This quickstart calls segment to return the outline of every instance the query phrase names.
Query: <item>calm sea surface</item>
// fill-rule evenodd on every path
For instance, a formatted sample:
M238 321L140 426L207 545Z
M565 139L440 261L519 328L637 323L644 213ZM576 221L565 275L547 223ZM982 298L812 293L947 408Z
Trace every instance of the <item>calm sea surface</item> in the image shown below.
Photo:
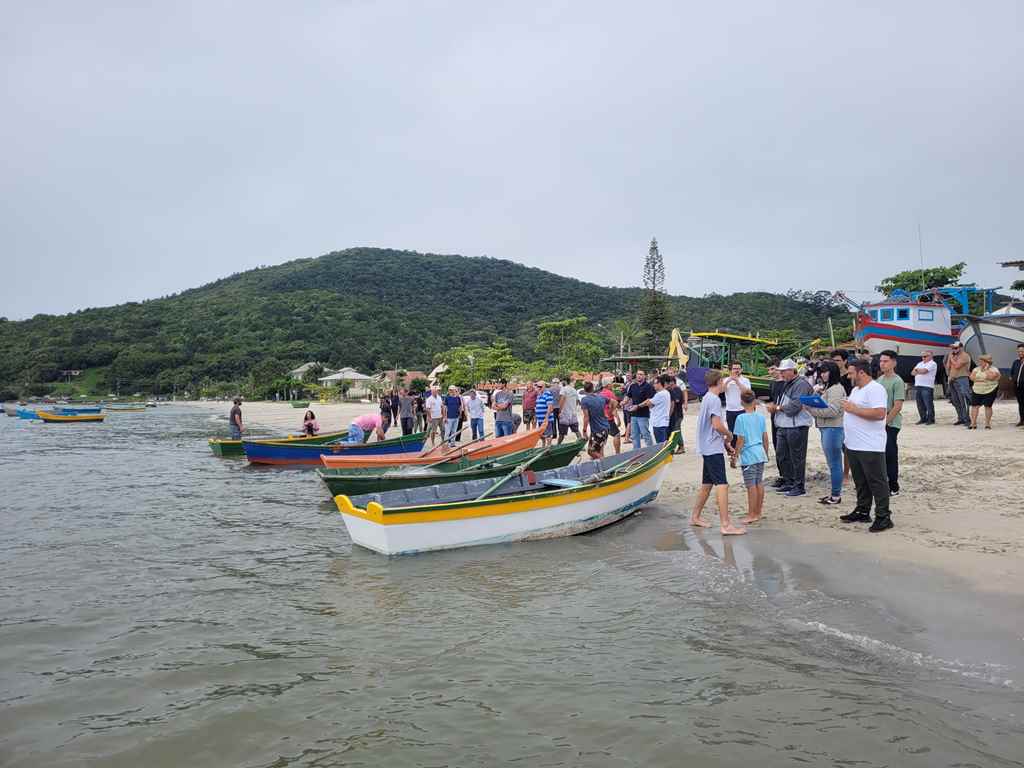
M953 659L933 653L942 633L887 608L884 601L839 589L768 530L725 546L715 533L702 539L685 530L676 510L663 505L602 532L558 541L472 549L389 560L353 547L325 491L309 470L259 470L210 455L204 437L226 430L226 422L186 408L166 407L140 414L112 414L105 425L41 425L0 416L0 766L496 766L731 766L736 765L999 766L1024 765L1024 698L1017 668L982 645Z

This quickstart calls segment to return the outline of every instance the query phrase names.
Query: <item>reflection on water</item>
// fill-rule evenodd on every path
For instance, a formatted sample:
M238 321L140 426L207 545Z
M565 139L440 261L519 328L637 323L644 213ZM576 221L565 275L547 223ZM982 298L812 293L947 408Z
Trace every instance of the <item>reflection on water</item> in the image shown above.
M204 444L210 418L184 409L162 408L153 414L116 414L104 425L38 425L1 420L4 534L0 548L5 577L0 588L0 764L15 766L172 766L487 765L516 761L529 765L902 765L1019 765L1022 696L1017 686L1001 684L1015 672L977 659L946 662L916 650L914 630L870 601L826 594L814 569L774 553L767 530L737 540L689 530L674 509L659 505L610 529L571 539L472 549L389 560L354 547L312 472L250 471L243 462L214 459Z

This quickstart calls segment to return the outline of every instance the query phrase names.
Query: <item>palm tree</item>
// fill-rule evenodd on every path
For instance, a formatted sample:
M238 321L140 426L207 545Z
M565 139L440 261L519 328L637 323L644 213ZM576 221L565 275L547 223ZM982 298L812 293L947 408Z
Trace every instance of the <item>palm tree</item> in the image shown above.
M645 336L649 335L649 332L641 327L638 320L634 318L624 318L615 320L612 324L613 333L619 337L619 355L632 354L632 344L639 341Z

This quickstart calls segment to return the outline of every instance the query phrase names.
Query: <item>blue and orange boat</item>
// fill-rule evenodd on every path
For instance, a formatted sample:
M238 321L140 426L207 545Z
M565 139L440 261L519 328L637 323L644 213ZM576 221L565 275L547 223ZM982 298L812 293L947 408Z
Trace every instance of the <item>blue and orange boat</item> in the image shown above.
M297 465L322 466L321 456L343 456L395 454L419 451L423 448L425 433L416 433L378 442L357 443L337 442L313 445L296 441L242 441L242 447L247 459L250 463L259 464L292 466Z

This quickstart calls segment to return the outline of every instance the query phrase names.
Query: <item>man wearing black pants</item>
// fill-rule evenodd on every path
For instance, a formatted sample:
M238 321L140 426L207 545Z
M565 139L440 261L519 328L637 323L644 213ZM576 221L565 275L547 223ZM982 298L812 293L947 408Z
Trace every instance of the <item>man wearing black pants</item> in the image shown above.
M1016 426L1020 427L1024 427L1024 343L1017 345L1017 353L1018 359L1013 362L1011 369L1011 377L1015 386L1015 392L1018 405L1019 418Z
M783 482L775 490L791 498L805 495L806 453L809 427L814 421L800 400L801 396L812 394L812 389L806 378L798 375L795 362L791 359L784 359L779 366L780 375L785 383L777 404L769 404L768 408L778 429L776 451Z
M844 444L856 489L857 503L854 511L839 518L844 523L872 523L870 512L874 502L875 518L869 530L873 532L882 532L893 527L889 505L890 497L885 453L886 439L884 426L888 413L888 394L880 383L872 380L869 362L857 359L850 363L851 377L856 385L843 405L844 413Z
M886 350L879 354L878 364L882 375L876 380L887 392L887 412L885 422L885 431L887 439L885 447L885 455L890 496L898 496L900 492L898 438L902 424L901 410L906 396L906 385L902 378L896 373L897 355L894 351Z

